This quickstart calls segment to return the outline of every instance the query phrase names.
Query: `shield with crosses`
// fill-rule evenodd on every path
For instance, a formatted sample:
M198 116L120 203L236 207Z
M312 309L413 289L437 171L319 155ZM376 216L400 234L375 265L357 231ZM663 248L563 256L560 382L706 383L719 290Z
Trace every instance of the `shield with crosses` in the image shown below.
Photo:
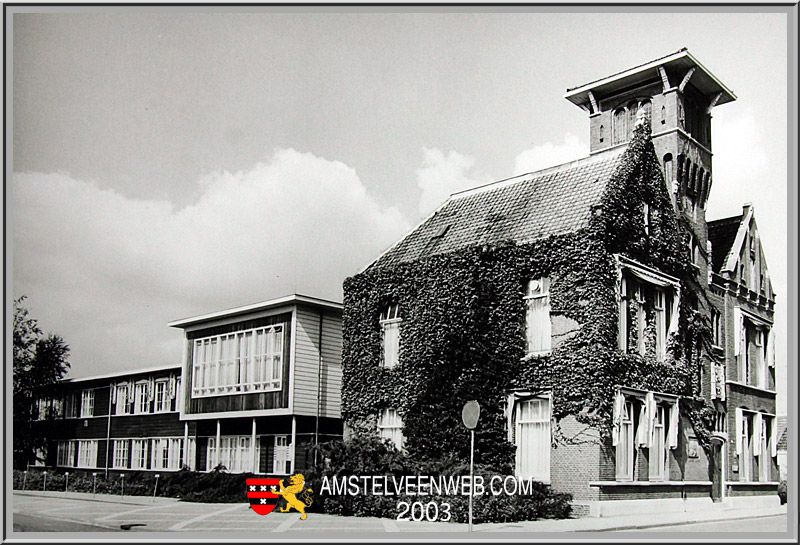
M251 508L260 515L266 515L272 512L276 506L279 498L278 490L280 489L280 479L268 479L255 478L251 479L246 479L247 496L250 502Z

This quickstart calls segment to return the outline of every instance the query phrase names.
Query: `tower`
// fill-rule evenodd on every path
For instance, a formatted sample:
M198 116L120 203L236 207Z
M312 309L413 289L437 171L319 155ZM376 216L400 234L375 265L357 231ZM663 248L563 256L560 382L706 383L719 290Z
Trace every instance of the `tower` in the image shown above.
M693 261L700 270L703 281L707 278L711 249L708 244L705 214L707 201L712 183L712 159L711 110L716 106L736 100L736 96L684 48L677 52L593 82L568 90L564 97L588 112L590 121L590 154L625 145L630 139L638 115L643 114L651 120L652 139L676 213L689 226L690 236L689 243Z

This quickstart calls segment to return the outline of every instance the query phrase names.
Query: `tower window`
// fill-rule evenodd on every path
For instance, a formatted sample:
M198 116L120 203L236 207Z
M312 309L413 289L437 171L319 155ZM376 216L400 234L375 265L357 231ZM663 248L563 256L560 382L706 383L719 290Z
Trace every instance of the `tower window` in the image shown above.
M642 99L637 99L629 102L615 110L612 119L612 144L614 145L623 143L629 141L633 133L640 109L643 111L645 119L650 120L651 116L652 106L650 100Z

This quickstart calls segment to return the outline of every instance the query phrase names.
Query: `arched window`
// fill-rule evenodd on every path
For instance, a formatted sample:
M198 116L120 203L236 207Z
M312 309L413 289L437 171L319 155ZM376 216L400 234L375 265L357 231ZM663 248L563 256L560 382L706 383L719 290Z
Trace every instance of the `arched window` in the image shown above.
M599 128L599 142L604 142L604 126L601 124Z
M672 154L668 153L663 157L664 173L665 181L669 183L673 182L673 159Z
M613 117L613 138L612 142L614 145L622 143L626 141L627 133L627 128L626 123L627 113L624 107L622 107L615 111Z
M651 119L652 109L651 101L646 99L637 99L631 101L615 110L612 119L612 144L614 145L626 142L631 138L637 121L640 109L643 110L644 116L648 121Z

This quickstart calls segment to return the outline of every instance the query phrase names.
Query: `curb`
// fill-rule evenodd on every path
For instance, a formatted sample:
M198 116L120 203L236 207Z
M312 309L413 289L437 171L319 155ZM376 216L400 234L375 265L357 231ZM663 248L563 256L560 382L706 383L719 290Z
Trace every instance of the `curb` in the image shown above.
M584 533L589 532L606 532L654 528L665 527L680 526L705 523L724 522L734 520L747 520L764 518L768 518L786 515L786 513L774 513L772 514L765 514L741 517L732 517L709 519L702 519L673 522L639 525L633 525L594 529L589 529L573 530L571 531Z
M158 497L157 501L126 501L123 499L118 500L108 499L102 496L109 496L105 494L99 494L95 496L86 497L49 494L41 492L14 490L13 493L26 496L30 496L46 498L55 498L82 501L100 502L127 505L153 505L159 503L171 503L181 501L176 498Z

